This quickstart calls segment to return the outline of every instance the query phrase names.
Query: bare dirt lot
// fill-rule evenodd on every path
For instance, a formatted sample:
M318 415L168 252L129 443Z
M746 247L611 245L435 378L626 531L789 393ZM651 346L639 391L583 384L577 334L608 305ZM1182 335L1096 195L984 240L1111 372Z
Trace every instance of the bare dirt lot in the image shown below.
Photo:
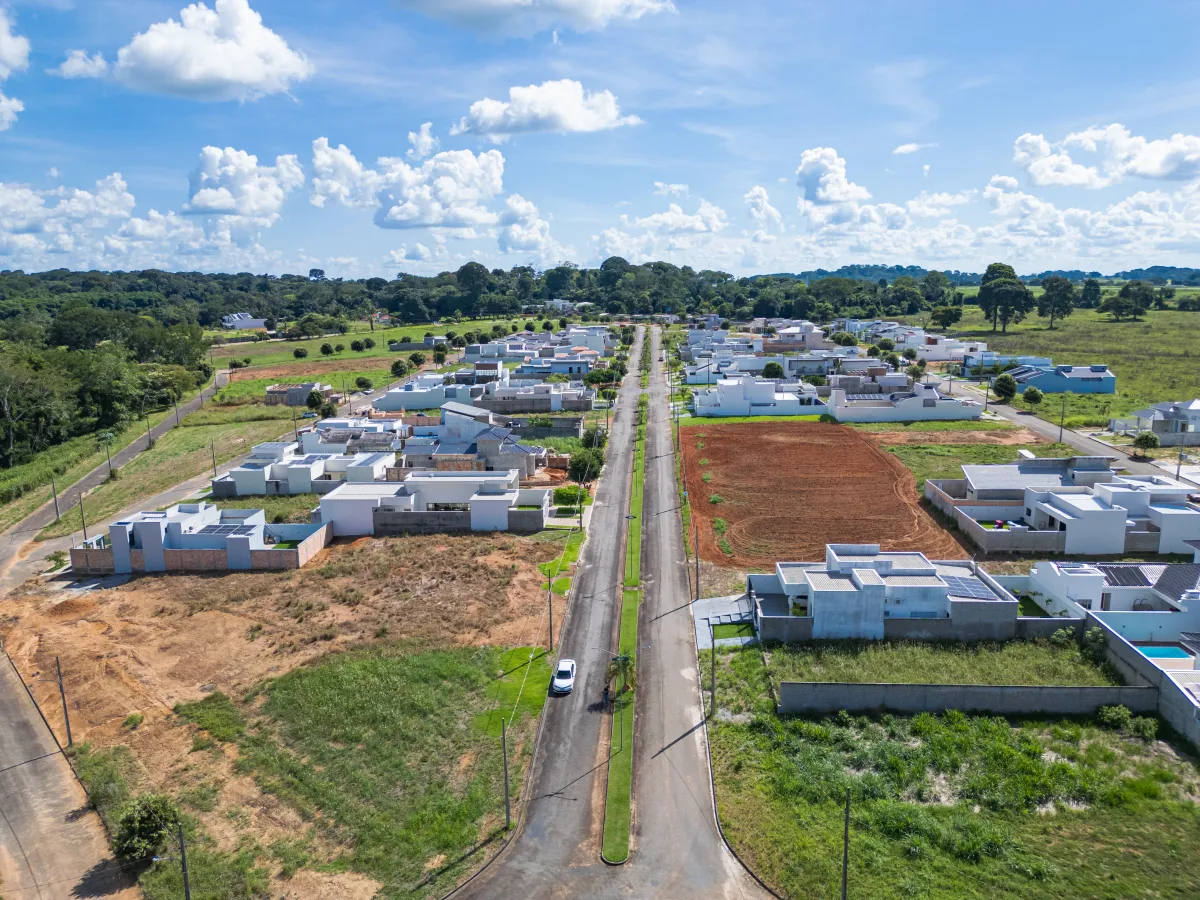
M1042 436L1024 428L997 428L996 430L930 431L919 431L907 429L892 431L876 431L861 432L879 445L935 444L988 444L1014 446L1034 445L1048 442Z
M699 521L701 558L725 567L770 568L779 560L823 560L826 543L878 543L885 549L921 550L936 559L965 558L967 553L951 534L941 528L917 502L913 476L898 459L880 450L869 435L841 425L816 423L750 423L688 428L683 434L686 476L694 513Z
M132 750L139 790L162 790L179 797L218 785L220 800L192 812L224 852L253 841L262 846L293 839L310 827L298 812L237 771L238 751L232 744L210 753L195 753L195 729L171 712L176 703L195 701L216 691L238 698L265 679L275 678L332 652L403 639L425 648L470 645L510 646L535 645L545 640L545 580L536 566L557 556L562 543L507 535L435 536L363 540L331 546L304 571L139 577L114 588L82 593L31 583L9 595L0 614L0 635L60 738L65 739L56 684L47 679L60 656L75 742L102 748L125 744ZM309 872L277 886L292 900L372 896L380 885L358 874ZM336 858L337 849L316 842L314 864ZM562 622L566 599L555 596L555 622ZM145 717L134 729L124 724L132 713Z

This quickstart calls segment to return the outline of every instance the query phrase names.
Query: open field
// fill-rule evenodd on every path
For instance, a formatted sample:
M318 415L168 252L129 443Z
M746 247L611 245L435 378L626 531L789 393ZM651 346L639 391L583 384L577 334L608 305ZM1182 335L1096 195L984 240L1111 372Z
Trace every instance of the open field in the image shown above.
M318 381L331 385L339 394L344 387L349 392L356 392L355 380L361 376L371 380L375 389L386 387L393 379L387 366L371 366L371 360L346 360L331 362L324 361L312 362L306 361L293 365L283 364L258 368L234 370L232 382L217 393L215 403L219 405L263 404L267 387L277 383L298 383Z
M1193 748L1087 719L1006 719L962 714L869 717L841 714L820 719L776 716L771 706L762 654L753 649L718 653L718 716L709 726L719 814L726 837L747 864L783 897L817 900L838 896L841 875L843 806L848 789L851 796L848 896L862 900L920 898L937 900L1055 900L1066 897L1122 898L1131 897L1190 898L1200 894L1200 872L1189 862L1200 855L1197 803L1200 798L1200 769Z
M529 317L523 316L515 318L469 320L457 324L433 325L407 325L387 328L377 327L372 333L367 322L355 322L348 333L294 341L246 342L213 347L213 361L219 367L225 367L230 359L250 358L253 365L265 365L295 361L293 350L301 347L309 352L308 360L321 360L320 348L322 344L343 344L345 348L337 357L342 359L372 357L406 358L411 351L393 352L388 350L388 341L398 341L405 336L420 343L427 332L443 336L448 329L460 335L466 332L483 330L489 333L493 325L499 324L509 331L514 323L520 330ZM377 345L358 354L350 349L351 341L371 338ZM539 317L534 323L540 329L543 319ZM559 319L556 315L553 319L556 328Z
M118 479L106 482L85 496L83 506L89 523L96 525L143 499L151 497L195 476L212 471L214 453L218 465L248 452L255 444L276 439L290 428L290 422L271 416L240 421L222 421L222 414L212 407L183 418L180 425L161 438L152 449L141 454L117 471ZM55 523L40 532L37 539L65 536L82 530L81 508L76 506Z
M853 641L822 641L771 648L766 654L773 681L799 681L863 683L903 683L1101 686L1121 683L1114 674L1096 667L1075 644L1059 648L1046 641L983 642L970 644L944 644L919 642Z
M1058 364L1106 363L1117 376L1117 393L1112 395L1066 395L1066 427L1105 426L1109 417L1122 417L1153 402L1200 397L1200 367L1195 364L1194 348L1200 343L1200 313L1150 310L1141 321L1114 322L1093 310L1078 310L1049 330L1046 321L1035 316L1009 328L1008 334L993 332L977 306L964 306L964 318L949 333L988 341L989 349L1010 354L1049 356ZM1040 417L1057 422L1061 412L1062 395L1047 395L1037 412ZM1019 398L1012 404L1017 408L1027 408Z
M717 564L741 568L772 567L777 560L823 559L827 543L879 543L886 549L921 550L936 559L966 558L963 547L919 506L912 476L897 458L879 449L867 434L841 425L819 423L755 424L712 425L683 432L682 444L691 511L699 523L701 557Z
M11 596L0 632L20 668L31 679L61 656L76 742L87 742L94 753L122 755L131 791L167 791L194 822L198 852L209 852L228 872L241 852L271 877L270 894L304 900L338 897L439 896L494 848L503 820L499 719L509 720L509 750L519 792L537 714L546 693L545 600L539 566L560 553L563 539L437 535L335 544L302 572L142 577L115 588L78 596L30 585ZM62 733L51 684L43 679L32 684L53 726ZM172 896L152 885L172 877L166 865L147 874L148 896Z

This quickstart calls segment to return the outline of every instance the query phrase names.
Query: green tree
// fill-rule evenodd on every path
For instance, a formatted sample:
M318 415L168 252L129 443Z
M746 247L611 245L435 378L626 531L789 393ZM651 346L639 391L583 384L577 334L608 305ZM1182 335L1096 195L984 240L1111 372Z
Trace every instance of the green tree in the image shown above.
M943 329L947 329L961 320L963 314L961 306L939 306L932 311L931 316L931 320L935 326Z
M762 374L765 379L781 379L785 377L783 366L776 362L770 362L764 366Z
M1035 386L1029 386L1022 394L1023 399L1027 405L1035 408L1043 402L1044 396L1043 392Z
M987 268L981 280L981 286L977 296L977 301L985 317L992 321L993 331L997 330L999 307L998 296L995 284L999 283L1004 284L1018 281L1015 270L1011 266L1001 263L992 263Z
M1017 383L1011 375L1003 374L996 378L992 385L992 389L995 394L998 401L1007 403L1014 397L1017 391Z
M314 389L310 391L306 398L305 403L306 407L313 411L318 411L325 402L325 396L319 391Z
M478 303L487 286L490 274L484 266L476 262L468 262L459 268L455 274L456 280L460 288L469 295L473 303Z
M1135 314L1131 301L1118 295L1111 295L1106 297L1097 309L1098 312L1108 314L1112 316L1114 320L1119 322L1123 317L1131 317Z
M323 418L333 418L337 416L338 412L338 407L333 401L326 401L319 409L319 415Z
M376 342L371 338L365 338L362 343L366 349L372 349L376 346Z
M542 330L546 332L552 332L554 329L553 323L548 320L542 322Z
M1100 282L1093 278L1089 278L1084 281L1082 289L1079 305L1084 308L1096 309L1100 306L1102 294Z
M305 348L296 348L293 352L294 358L298 359L302 359L307 358L308 354L308 350Z
M1148 450L1158 449L1160 442L1158 437L1154 432L1148 431L1143 431L1136 436L1132 443L1133 447L1144 455Z
M618 693L622 693L628 690L635 689L637 685L637 680L634 662L630 654L620 654L610 660L606 673L606 678L609 683L618 681L620 685Z
M403 377L408 373L409 367L407 363L401 359L397 359L392 362L390 370L392 375L397 378Z
M953 284L950 279L945 273L938 271L930 271L920 279L920 289L927 304L933 308L946 303L952 294Z
M416 351L409 355L409 360L414 368L419 368L426 363L426 358L425 354L419 351Z
M364 376L358 376L355 380L356 387L360 390L369 390L373 388L373 381L369 378Z
M1119 292L1119 297L1128 303L1131 316L1135 321L1149 309L1155 300L1155 292L1152 286L1142 281L1132 281L1123 285Z
M598 425L592 425L585 429L582 436L582 443L585 448L594 448L603 449L607 442L607 433Z
M144 794L137 797L122 811L113 833L113 849L119 857L131 861L144 860L155 855L164 847L179 826L179 813L170 798L161 794Z
M893 340L888 338L881 338L876 345L880 352L892 352L895 348L895 344Z
M336 353L340 353L344 351L345 345L340 343L334 344L334 350Z
M1049 328L1053 330L1055 320L1064 318L1070 315L1074 308L1077 300L1076 290L1066 278L1059 276L1051 276L1042 281L1043 292L1037 301L1037 310L1040 317L1049 318Z
M359 340L353 340L350 345L352 352L362 352L366 349L363 341Z
M328 356L333 355L334 351L333 346L329 343L323 343L320 348L321 355Z
M904 350L902 354L903 358L910 361L915 361L918 357L918 352L915 348L909 347Z
M591 448L584 448L571 453L568 469L568 476L577 483L582 484L596 479L603 464L603 454L599 449Z

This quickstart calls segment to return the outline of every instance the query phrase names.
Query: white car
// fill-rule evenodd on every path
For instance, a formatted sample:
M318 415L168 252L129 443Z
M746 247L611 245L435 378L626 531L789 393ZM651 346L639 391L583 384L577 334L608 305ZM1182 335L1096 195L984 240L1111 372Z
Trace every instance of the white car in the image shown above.
M575 661L571 659L562 659L559 663L551 682L551 692L558 694L569 694L573 689L577 670Z

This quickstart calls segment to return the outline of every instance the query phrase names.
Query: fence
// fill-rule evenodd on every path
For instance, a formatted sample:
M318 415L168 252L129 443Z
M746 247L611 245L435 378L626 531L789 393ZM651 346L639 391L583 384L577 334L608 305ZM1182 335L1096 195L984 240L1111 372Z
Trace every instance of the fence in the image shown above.
M1158 689L1150 686L1122 687L991 685L881 684L782 682L780 687L777 711L781 713L829 713L841 710L854 711L888 710L901 713L940 712L950 709L1010 715L1044 714L1063 715L1091 715L1102 705L1124 705L1134 712L1154 712L1158 706Z

